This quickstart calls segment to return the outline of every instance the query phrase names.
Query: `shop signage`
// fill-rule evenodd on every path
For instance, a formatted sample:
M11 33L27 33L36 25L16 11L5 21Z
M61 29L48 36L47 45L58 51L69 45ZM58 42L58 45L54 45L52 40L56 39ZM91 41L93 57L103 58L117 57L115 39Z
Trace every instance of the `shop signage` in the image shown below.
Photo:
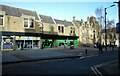
M13 36L3 36L3 49L13 49Z
M40 40L40 37L36 37L24 36L16 36L16 40Z
M120 23L117 23L116 26L116 33L120 33Z

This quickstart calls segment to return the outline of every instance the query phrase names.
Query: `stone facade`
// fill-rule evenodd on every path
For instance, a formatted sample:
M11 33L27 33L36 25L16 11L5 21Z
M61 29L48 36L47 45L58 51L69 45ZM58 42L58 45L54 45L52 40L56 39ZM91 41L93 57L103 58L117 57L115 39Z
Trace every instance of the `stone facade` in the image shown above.
M119 33L116 33L116 29L114 28L113 27L111 33L108 28L106 32L107 32L106 36L107 35L106 39L107 41L107 45L111 45L110 44L114 45L115 44L116 46L116 41L119 41ZM102 29L101 42L104 46L105 44L105 29Z
M31 40L32 38L33 39L31 47L33 47L34 46L33 43L36 43L34 42L37 41L38 45L35 46L38 46L39 46L40 49L41 43L42 42L38 40L41 40L41 33L47 35L67 36L66 37L66 38L62 38L66 40L67 37L68 36L75 37L73 36L77 36L80 38L76 39L79 41L79 45L84 44L90 44L95 45L93 44L100 40L103 44L105 43L104 32L103 33L102 28L99 24L94 16L88 17L87 16L87 21L80 20L76 20L75 16L74 16L72 21L63 20L55 19L54 19L50 16L43 15L39 14L35 11L34 11L23 9L13 7L4 5L0 5L0 31L12 32L29 33L33 33L33 35L35 35L34 33L38 33L38 35L36 35L36 40L35 39L34 41L34 36L31 35ZM107 43L110 44L110 42L114 41L118 39L118 34L114 33L110 35L112 35L112 38L115 34L116 38L117 39L110 40L110 38L107 39ZM18 37L16 34L15 38L19 39L20 38L20 34ZM24 38L30 38L29 36L25 36ZM57 38L55 42L57 43ZM28 43L30 42L29 40ZM1 41L0 43L2 43ZM25 42L24 43L25 45Z
M93 44L97 42L99 38L98 36L99 36L98 32L102 29L98 27L100 27L100 26L96 20L95 17L91 16L92 17L88 17L86 22L85 20L84 22L82 19L80 21L75 19L75 17L73 17L73 21L71 22L73 22L75 26L78 30L76 30L77 33L79 37L78 41L79 39L80 44Z

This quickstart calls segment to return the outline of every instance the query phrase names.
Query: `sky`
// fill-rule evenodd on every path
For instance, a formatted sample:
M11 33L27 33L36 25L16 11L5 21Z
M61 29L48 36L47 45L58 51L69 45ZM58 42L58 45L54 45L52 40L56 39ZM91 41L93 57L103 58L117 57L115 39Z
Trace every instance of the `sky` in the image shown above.
M78 21L79 20L83 19L85 22L88 16L95 16L95 9L101 7L103 8L103 16L104 14L104 8L111 6L115 0L107 2L102 1L100 2L93 2L95 1L90 2L84 1L86 2L78 1L78 2L75 0L75 2L68 2L70 1L63 2L65 1L61 2L54 2L53 0L53 2L35 1L27 1L19 2L15 1L17 2L13 1L15 2L9 1L4 1L0 2L0 4L7 5L19 8L27 9L30 10L35 11L39 14L46 15L46 16L50 16L55 19L65 20L66 19L68 21L72 21L74 15ZM114 19L116 24L118 21L118 6L116 3L115 6L107 9L107 18L111 20Z

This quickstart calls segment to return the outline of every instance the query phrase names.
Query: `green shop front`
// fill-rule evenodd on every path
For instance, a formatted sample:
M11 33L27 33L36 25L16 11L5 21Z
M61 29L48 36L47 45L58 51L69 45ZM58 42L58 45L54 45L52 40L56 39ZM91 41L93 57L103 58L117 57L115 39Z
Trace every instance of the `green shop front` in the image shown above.
M78 36L66 36L54 34L47 34L39 33L23 32L14 32L6 31L2 31L2 36L0 38L1 38L0 45L1 50L21 50L22 48L25 49L40 49L43 42L44 46L44 48L48 48L57 47L63 44L64 43L68 44L66 45L69 46L70 41L74 41L74 45L77 46L78 46L78 40L77 42Z
M79 36L67 36L59 35L47 34L43 34L41 37L41 38L43 42L43 46L44 44L43 48L49 48L61 46L65 46L63 45L66 44L66 46L70 46L70 42L73 41L74 42L74 46L78 46L78 39L77 41L78 37Z

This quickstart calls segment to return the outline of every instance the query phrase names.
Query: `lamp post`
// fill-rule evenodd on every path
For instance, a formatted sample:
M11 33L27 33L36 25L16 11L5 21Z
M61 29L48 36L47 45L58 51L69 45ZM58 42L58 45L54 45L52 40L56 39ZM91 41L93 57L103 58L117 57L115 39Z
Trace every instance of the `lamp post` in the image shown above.
M93 31L94 35L94 37L93 35L94 39L93 43L95 44L95 30Z
M119 2L114 2L112 3L117 3L118 5L118 20L120 24L120 12L119 14L120 10L120 6L119 3L120 5L120 0L117 1ZM119 49L118 54L120 54L120 32L119 35ZM117 72L120 72L120 62L118 62L119 71ZM120 26L120 25L119 24L119 26ZM120 27L119 28L120 30ZM119 56L120 58L120 55ZM119 58L119 60L120 60L120 59Z
M41 20L42 28L42 37L43 35L43 20ZM41 49L43 49L43 38L41 38L41 44L42 42L41 47L42 45Z
M106 10L111 7L115 6L116 5L111 5L111 6L104 8L105 14L105 51L107 51L107 38L106 25L106 17L107 13Z

